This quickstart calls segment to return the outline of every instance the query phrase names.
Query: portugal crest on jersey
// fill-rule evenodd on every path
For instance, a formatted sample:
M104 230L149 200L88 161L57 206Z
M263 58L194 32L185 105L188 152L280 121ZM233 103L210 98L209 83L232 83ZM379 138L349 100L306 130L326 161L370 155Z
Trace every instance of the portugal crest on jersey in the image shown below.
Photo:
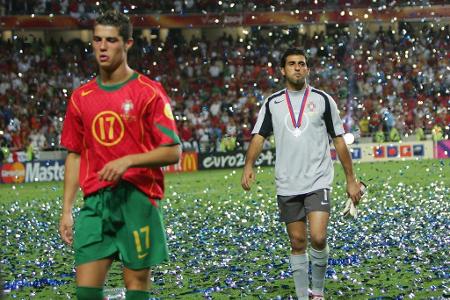
M308 104L308 108L309 112L315 112L315 104L313 102L309 102Z
M124 102L122 105L122 112L121 117L126 121L133 121L135 120L135 116L132 115L132 113L134 106L131 100L128 99L124 101Z

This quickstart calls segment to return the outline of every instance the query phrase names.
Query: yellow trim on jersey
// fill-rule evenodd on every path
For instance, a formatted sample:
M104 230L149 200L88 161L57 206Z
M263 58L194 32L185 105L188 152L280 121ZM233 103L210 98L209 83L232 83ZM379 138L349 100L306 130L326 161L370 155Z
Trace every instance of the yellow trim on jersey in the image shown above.
M74 100L73 95L70 100L75 109L77 110L80 115L81 115L81 111L76 104Z
M143 114L144 114L146 110L148 105L154 100L157 94L153 86L143 81L141 75L139 75L138 80L140 83L144 85L149 87L153 93L153 94L147 101L142 110L141 109L142 114L140 117L141 136L141 143L145 142L144 141L144 131Z

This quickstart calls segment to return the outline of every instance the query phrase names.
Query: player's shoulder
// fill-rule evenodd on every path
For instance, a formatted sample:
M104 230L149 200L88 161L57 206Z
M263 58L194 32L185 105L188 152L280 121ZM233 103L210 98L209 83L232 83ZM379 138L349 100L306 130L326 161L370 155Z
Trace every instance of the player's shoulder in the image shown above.
M329 94L324 91L320 89L315 88L311 86L310 87L311 94L313 94L322 98L329 101L333 99Z
M269 102L272 101L272 100L284 95L286 90L284 89L280 90L279 90L270 95L266 98L267 100L265 101Z
M162 84L159 82L155 80L153 80L146 76L140 73L138 73L137 82L144 88L148 88L160 90L163 90Z
M97 87L96 78L94 78L81 85L73 91L72 96L74 96L77 98L84 97L93 92Z
M151 102L155 99L159 99L165 102L170 102L166 92L161 83L157 81L153 80L146 76L142 74L138 73L138 77L137 80L139 85L142 90L142 95Z

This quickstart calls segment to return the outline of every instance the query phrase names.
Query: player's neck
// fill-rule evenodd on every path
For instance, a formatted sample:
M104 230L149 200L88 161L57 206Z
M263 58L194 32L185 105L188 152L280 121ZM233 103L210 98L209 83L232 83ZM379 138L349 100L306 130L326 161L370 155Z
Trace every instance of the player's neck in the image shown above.
M304 90L307 86L307 84L308 83L304 82L298 84L294 84L287 82L286 85L287 90L290 91L300 91Z
M115 70L111 72L104 70L100 69L100 79L102 84L107 85L113 85L121 83L126 81L132 76L134 72L127 64L124 64Z

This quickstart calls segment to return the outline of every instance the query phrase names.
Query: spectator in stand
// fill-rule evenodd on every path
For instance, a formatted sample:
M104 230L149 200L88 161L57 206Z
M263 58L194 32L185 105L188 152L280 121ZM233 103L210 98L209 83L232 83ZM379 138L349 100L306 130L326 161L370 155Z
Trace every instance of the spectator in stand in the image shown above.
M197 143L194 138L193 131L189 123L187 122L182 122L182 126L179 130L180 137L182 142L183 150L184 151L198 151L198 147Z
M423 128L428 135L436 122L442 122L441 111L448 107L450 77L446 68L450 63L450 59L445 51L449 48L449 27L445 26L434 29L424 22L423 28L415 29L406 25L398 32L392 33L392 29L370 32L364 28L357 33L350 44L348 33L338 30L332 36L325 33L299 34L298 28L272 27L250 32L243 38L223 34L213 41L202 37L193 37L188 43L171 29L166 42L158 38L150 41L137 38L135 43L140 45L130 52L129 57L139 71L158 79L166 86L174 108L175 117L188 123L194 137L205 140L204 131L208 132L209 142L219 144L227 125L230 108L236 121L249 114L251 127L262 99L280 86L279 77L273 67L284 47L274 47L279 44L290 46L297 44L310 45L311 63L318 68L311 76L311 84L327 91L336 98L341 111L348 106L353 108L352 116L362 117L362 112L368 112L370 134L376 133L382 118L382 107L389 106L394 117L395 127L403 134L413 134L418 127ZM87 81L94 72L89 46L78 40L57 42L51 39L45 42L33 37L0 41L0 66L3 72L0 76L0 116L7 125L11 119L18 119L23 124L29 119L32 127L42 130L45 136L49 130L48 120L43 120L38 116L45 115L51 120L57 120L55 126L59 134L68 96L75 87ZM171 3L149 3L139 2L138 6L170 11ZM69 0L69 14L74 11L78 13L79 0ZM132 10L129 1L115 1L116 5ZM206 2L194 1L194 7L211 8ZM354 78L355 84L350 85L347 78ZM345 51L335 45L346 44ZM88 1L85 7L92 6L93 1ZM205 124L209 121L208 129L198 124ZM256 5L258 9L264 9L265 5ZM21 125L20 136L25 134ZM332 58L340 56L341 61ZM348 64L355 68L345 68ZM60 66L68 66L64 71Z
M46 139L44 134L39 130L35 128L34 127L31 131L31 134L29 135L29 139L34 152L37 153L38 153L44 149L45 147L46 149Z

